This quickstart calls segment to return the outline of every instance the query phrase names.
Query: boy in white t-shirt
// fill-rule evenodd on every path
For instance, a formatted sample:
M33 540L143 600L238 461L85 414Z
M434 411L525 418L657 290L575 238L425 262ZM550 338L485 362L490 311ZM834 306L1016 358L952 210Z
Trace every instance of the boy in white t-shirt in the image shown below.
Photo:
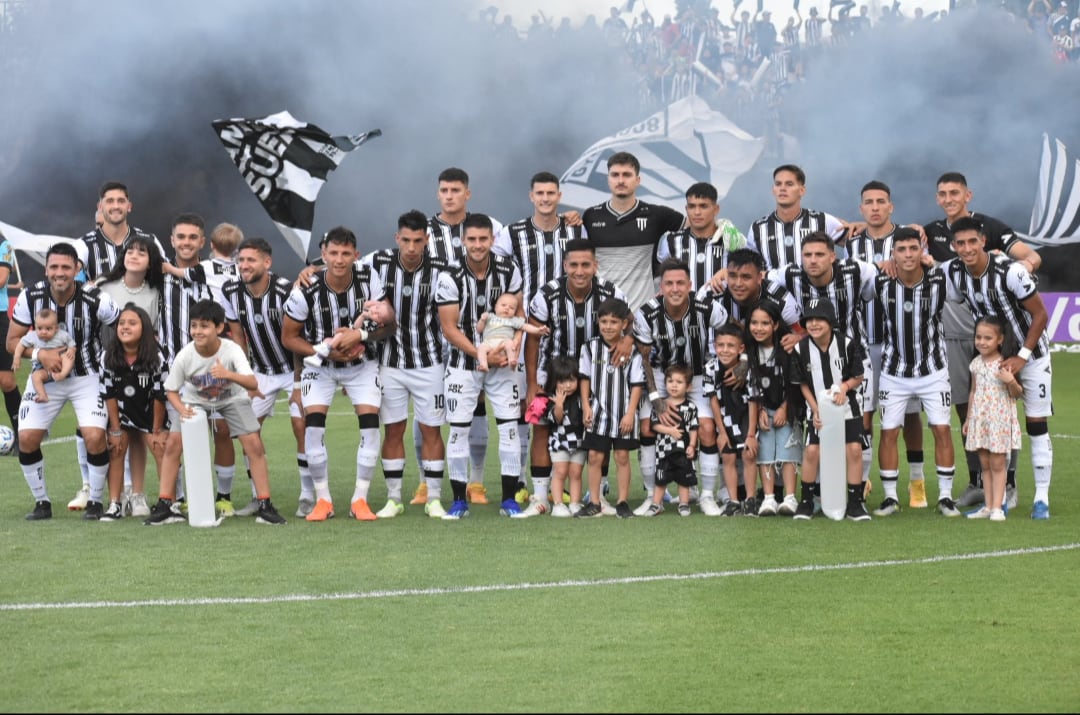
M257 381L246 356L237 344L219 337L225 326L224 308L213 300L202 300L193 306L190 313L190 333L192 342L183 347L175 358L164 385L171 410L171 431L162 465L159 500L146 523L155 525L183 520L173 502L182 444L180 437L180 420L194 416L194 407L205 409L208 414L217 413L226 421L231 435L239 440L250 463L250 470L259 503L256 522L275 524L286 523L271 503L267 461L259 423L254 413L248 391L257 389Z

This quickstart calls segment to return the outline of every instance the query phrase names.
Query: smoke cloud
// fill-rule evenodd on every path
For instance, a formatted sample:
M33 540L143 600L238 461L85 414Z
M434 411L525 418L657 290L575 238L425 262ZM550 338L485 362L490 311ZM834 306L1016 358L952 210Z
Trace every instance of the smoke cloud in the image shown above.
M639 102L636 73L601 38L576 35L571 42L507 43L477 21L475 4L415 0L281 3L230 0L144 3L126 0L85 3L26 0L0 44L0 128L0 219L36 232L75 236L89 229L99 184L108 178L128 182L134 205L132 223L165 237L172 217L183 210L200 212L210 225L229 220L280 245L275 264L286 275L300 267L222 149L209 123L216 118L264 116L284 109L337 135L381 128L385 134L357 150L330 176L318 199L314 236L342 223L356 231L367 250L390 245L398 214L415 207L429 214L436 212L436 175L449 165L464 168L472 176L472 208L508 221L529 214L528 179L539 170L560 174L591 143L650 113ZM945 170L963 171L976 194L972 207L1027 229L1044 130L1080 151L1075 66L1055 65L1047 48L1001 12L953 16L943 23L878 31L826 54L785 100L786 130L800 142L798 156L764 158L725 198L722 213L743 228L772 208L770 170L788 159L802 165L809 175L806 205L855 220L860 186L872 178L891 185L899 221L935 219L934 181Z

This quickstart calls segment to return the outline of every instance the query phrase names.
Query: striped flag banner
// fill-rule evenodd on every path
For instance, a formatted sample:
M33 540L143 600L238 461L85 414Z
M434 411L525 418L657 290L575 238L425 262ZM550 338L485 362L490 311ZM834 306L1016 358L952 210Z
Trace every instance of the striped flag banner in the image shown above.
M591 145L560 178L564 204L581 209L605 202L610 198L607 176L607 159L614 153L626 151L637 157L641 165L641 183L636 196L645 202L665 205L680 211L685 210L685 190L697 182L709 182L715 186L721 199L727 194L735 180L753 167L764 149L764 138L753 137L697 96L690 96L679 100L644 120Z
M1051 246L1068 244L1080 242L1080 161L1070 158L1064 143L1055 139L1052 145L1048 134L1044 133L1039 178L1029 229L1030 235L1018 234L1025 241L1033 244Z
M347 154L370 139L381 135L381 130L375 129L358 135L332 136L315 125L297 120L287 110L261 118L255 119L237 118L213 121L213 127L228 154L279 230L300 257L306 260L313 224L316 197L330 174L342 161Z

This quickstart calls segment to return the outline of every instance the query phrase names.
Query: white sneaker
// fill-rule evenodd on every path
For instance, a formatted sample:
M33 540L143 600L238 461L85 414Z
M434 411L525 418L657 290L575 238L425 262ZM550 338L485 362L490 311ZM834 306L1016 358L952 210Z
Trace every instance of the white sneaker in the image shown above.
M966 518L971 519L986 519L990 518L992 511L989 507L984 506L979 509L975 511L971 512L966 515Z
M532 497L528 506L518 514L512 514L511 518L523 519L546 514L548 510L546 503L537 499Z
M552 517L561 518L568 518L572 516L572 514L567 504L557 503L552 506L551 515Z
M150 516L150 510L145 495L141 493L131 493L130 502L131 515L134 517L146 517Z
M712 494L708 492L703 492L699 499L699 508L704 515L712 517L716 516L720 516L723 512L722 508L718 505Z
M575 516L584 506L580 503L572 502L567 506L569 513L570 511L570 516Z
M777 514L778 510L778 503L773 495L766 495L762 501L761 505L758 510L758 516L772 516Z
M433 500L429 500L425 505L425 512L429 517L441 519L446 515L446 511L441 504L440 500L437 499Z
M616 509L602 496L600 500L601 509L603 515L608 516L616 516Z
M777 511L778 515L792 516L796 513L798 506L798 502L795 496L792 494L784 497L783 501L779 505Z
M89 485L84 485L76 494L74 498L67 505L68 510L75 511L80 511L84 509L89 500Z
M634 516L644 516L652 503L651 497L647 499L641 503L638 507L633 510Z
M990 511L989 519L990 521L1001 522L1006 521L1006 516L1005 512L1001 509L994 509Z

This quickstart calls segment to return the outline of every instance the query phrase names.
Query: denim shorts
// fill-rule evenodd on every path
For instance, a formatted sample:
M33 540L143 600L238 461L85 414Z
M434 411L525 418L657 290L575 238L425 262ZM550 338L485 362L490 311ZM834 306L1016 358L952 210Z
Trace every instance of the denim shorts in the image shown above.
M802 461L802 441L801 426L797 429L793 426L789 416L788 422L780 427L773 427L768 430L757 429L759 450L756 460L756 464L776 464L788 462L797 464ZM775 415L775 410L765 408L771 421Z

